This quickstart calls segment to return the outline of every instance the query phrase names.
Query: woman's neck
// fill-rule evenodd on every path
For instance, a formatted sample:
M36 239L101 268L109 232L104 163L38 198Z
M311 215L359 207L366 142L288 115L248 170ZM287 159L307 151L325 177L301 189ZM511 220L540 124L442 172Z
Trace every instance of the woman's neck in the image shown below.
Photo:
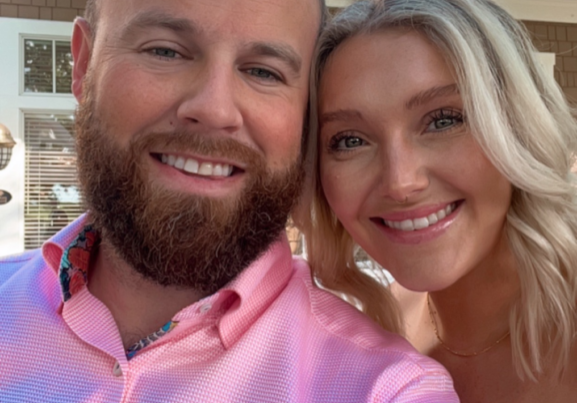
M479 352L503 337L509 330L509 318L512 306L517 300L520 285L514 256L504 236L490 255L489 255L466 275L447 289L430 293L428 297L429 318L446 347L458 352Z

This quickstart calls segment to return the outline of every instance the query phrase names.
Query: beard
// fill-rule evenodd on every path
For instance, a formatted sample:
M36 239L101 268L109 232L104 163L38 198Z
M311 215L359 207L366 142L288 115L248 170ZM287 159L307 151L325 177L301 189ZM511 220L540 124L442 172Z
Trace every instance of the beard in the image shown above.
M100 232L103 240L112 246L116 254L143 277L163 286L191 288L207 295L214 293L233 279L256 259L278 238L285 227L288 215L299 196L304 174L301 155L292 165L282 172L270 172L263 157L252 149L229 138L221 138L183 130L166 133L146 133L134 136L125 150L116 145L113 131L100 116L96 107L93 85L89 77L84 84L84 99L77 113L76 126L76 144L78 156L78 173L85 204L96 229ZM151 149L184 150L206 156L231 158L244 164L245 186L238 196L227 198L209 198L168 189L152 182L147 176Z

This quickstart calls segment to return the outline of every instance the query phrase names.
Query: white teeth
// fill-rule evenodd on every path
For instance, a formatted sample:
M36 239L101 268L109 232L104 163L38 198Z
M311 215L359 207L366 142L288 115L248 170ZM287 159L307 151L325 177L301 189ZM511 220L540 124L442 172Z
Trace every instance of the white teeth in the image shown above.
M414 228L413 220L405 220L400 223L400 229L403 231L412 231L416 228Z
M383 222L387 227L397 229L403 231L414 231L424 229L436 223L452 213L456 208L456 203L452 203L445 207L446 208L441 209L435 213L428 215L430 216L413 219L409 219L401 221L395 221L383 220Z
M213 171L213 165L210 163L202 163L200 166L198 174L200 174L198 175L208 176L212 175Z
M223 172L222 165L218 164L217 163L214 167L213 171L213 175L216 176L222 176L223 174Z
M417 230L426 228L429 226L429 222L427 218L425 216L424 218L420 218L413 220L414 225L414 229Z
M234 169L233 165L223 164L215 164L206 162L200 163L196 160L191 158L187 159L183 157L177 157L173 155L161 154L161 161L163 163L185 172L204 176L227 177L231 175Z
M184 167L184 171L195 174L198 173L199 165L198 161L191 159L187 159L186 163Z
M184 168L185 162L184 158L180 157L179 156L176 160L174 167L182 170Z

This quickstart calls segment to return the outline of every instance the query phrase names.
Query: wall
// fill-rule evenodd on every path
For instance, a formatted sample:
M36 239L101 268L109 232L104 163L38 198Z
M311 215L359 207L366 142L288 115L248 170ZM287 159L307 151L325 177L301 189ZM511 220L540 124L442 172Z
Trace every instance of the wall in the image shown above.
M533 42L539 51L544 52L552 52L556 54L555 67L555 77L567 97L573 104L577 104L577 24L555 23L549 22L523 21L532 36Z
M0 0L0 17L21 18L72 22L77 15L82 15L86 4L86 0Z

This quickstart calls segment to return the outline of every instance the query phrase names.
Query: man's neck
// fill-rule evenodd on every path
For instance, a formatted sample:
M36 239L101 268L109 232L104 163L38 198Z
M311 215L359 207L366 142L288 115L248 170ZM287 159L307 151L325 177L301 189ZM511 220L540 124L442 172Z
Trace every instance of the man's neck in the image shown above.
M143 338L158 330L173 318L177 312L201 299L204 295L195 290L162 286L142 277L115 252L112 246L103 239L89 272L88 290L108 307L117 324L125 348L129 347Z

